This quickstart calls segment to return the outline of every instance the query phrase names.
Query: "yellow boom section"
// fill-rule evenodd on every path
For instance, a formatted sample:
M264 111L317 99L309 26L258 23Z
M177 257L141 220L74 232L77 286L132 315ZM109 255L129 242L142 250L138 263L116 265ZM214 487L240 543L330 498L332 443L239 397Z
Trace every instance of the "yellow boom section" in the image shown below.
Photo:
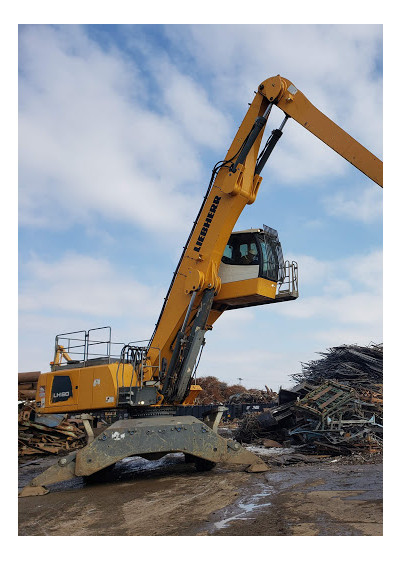
M383 163L375 156L314 106L289 80L278 75L268 79L260 84L259 91L289 116L322 141L379 185L383 187Z

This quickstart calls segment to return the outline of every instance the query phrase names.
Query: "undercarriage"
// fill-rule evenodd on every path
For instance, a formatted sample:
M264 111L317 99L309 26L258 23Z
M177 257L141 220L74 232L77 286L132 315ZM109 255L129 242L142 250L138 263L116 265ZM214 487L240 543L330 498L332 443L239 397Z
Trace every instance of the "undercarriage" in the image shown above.
M267 471L267 466L262 460L233 440L220 437L216 431L223 409L220 407L203 422L191 416L156 416L148 418L134 418L119 420L108 427L85 447L62 458L44 472L31 481L20 493L20 497L45 494L49 491L45 486L79 477L93 475L127 457L138 456L151 460L158 459L169 453L183 453L187 462L193 462L199 470L211 469L217 463L240 465L250 472Z

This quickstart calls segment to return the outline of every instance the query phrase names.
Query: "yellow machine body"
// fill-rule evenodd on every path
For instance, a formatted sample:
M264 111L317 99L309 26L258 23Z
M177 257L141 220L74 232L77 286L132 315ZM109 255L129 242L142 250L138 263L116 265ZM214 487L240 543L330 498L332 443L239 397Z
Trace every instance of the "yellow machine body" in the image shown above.
M44 373L40 375L37 385L36 408L39 413L72 412L114 408L117 406L118 385L117 380L118 362L109 364L69 369ZM130 377L132 370L132 366L127 364L125 374ZM120 385L121 383L121 375L119 371Z
M221 290L214 299L214 303L215 307L223 305L231 309L256 305L268 304L275 300L277 285L276 281L272 281L264 278L257 277L255 278L232 282L222 284Z
M135 373L132 379L132 365L126 363L123 368L116 362L97 366L88 366L81 368L64 369L40 374L37 384L36 397L36 411L41 414L68 413L74 413L101 410L114 409L119 406L118 397L119 388L123 387L128 381L134 387L139 387L140 383ZM196 384L192 384L188 395L182 405L192 405L202 388ZM157 407L162 404L162 396L158 394L156 403L146 404Z

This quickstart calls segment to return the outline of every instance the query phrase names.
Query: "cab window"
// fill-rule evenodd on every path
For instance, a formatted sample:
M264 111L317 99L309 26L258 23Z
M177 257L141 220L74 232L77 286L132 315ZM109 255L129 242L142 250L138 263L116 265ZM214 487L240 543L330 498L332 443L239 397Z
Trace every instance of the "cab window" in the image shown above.
M258 265L259 263L258 253L256 244L253 242L249 243L245 243L240 245L239 249L240 255L240 259L238 264L243 265Z
M226 247L225 248L222 259L222 262L226 264L233 264L233 245L228 243Z
M276 253L269 244L262 241L261 244L263 256L262 261L262 269L261 276L277 282L278 279L279 267L278 259Z
M224 251L222 262L226 264L235 265L259 265L259 258L257 246L253 235L242 235L240 236L236 235L231 237Z

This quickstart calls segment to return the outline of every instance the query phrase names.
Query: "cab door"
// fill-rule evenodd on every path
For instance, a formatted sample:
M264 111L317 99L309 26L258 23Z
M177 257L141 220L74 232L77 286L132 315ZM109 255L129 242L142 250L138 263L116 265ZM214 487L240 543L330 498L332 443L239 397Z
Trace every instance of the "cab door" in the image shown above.
M74 371L70 370L57 373L52 373L50 384L49 398L48 407L53 409L68 410L76 410L79 396L79 370Z

